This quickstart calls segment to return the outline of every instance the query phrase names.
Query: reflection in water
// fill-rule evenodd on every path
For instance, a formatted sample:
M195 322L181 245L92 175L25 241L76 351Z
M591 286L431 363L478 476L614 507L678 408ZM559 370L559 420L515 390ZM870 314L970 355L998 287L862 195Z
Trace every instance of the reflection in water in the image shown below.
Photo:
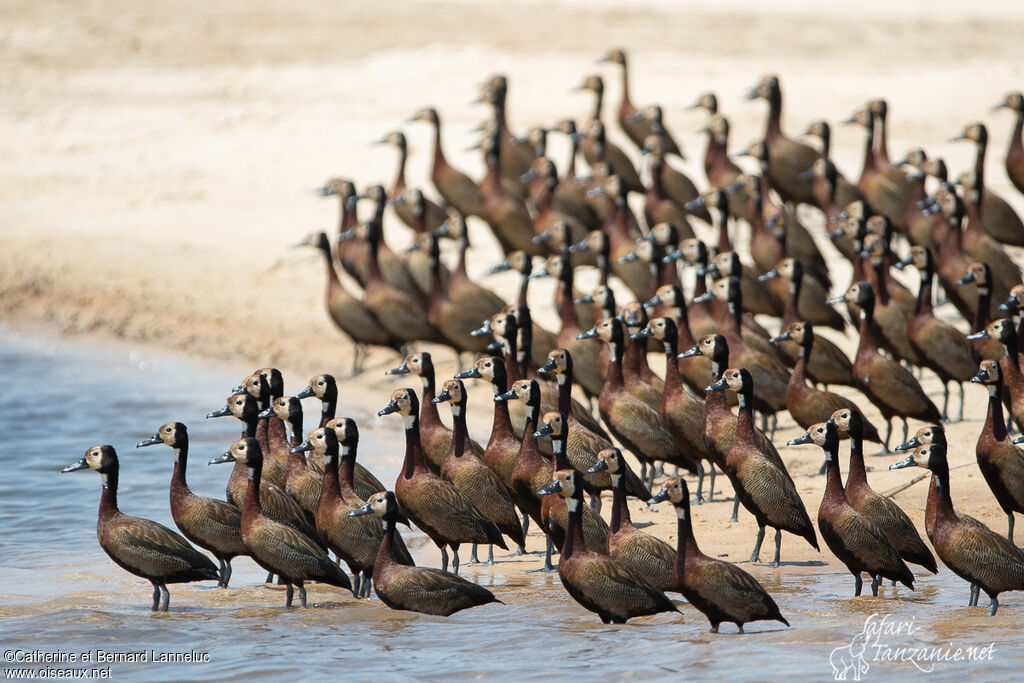
M221 497L229 470L203 467L202 461L219 454L239 435L237 422L201 419L219 405L241 375L177 360L82 348L65 342L0 333L0 376L5 377L5 407L0 413L0 460L5 470L0 482L0 572L0 636L7 650L209 653L209 663L113 663L113 676L135 675L157 680L299 676L336 679L474 678L489 674L518 679L575 674L597 679L659 676L727 676L734 679L831 678L833 650L846 651L872 613L913 623L913 635L880 636L864 652L869 677L917 672L914 662L873 660L876 645L905 648L928 646L981 647L995 642L991 660L935 663L936 673L1017 676L1021 660L1018 632L1024 613L1009 599L992 620L980 609L967 610L968 586L944 568L937 577L920 576L916 593L884 586L881 597L850 600L851 576L831 566L785 566L780 570L752 567L794 627L755 622L741 638L727 624L720 635L710 634L704 617L684 604L682 616L662 615L634 620L625 626L606 626L573 602L553 575L524 574L511 559L490 570L465 567L464 576L487 586L506 604L468 610L448 619L391 611L375 599L359 603L330 587L313 584L308 592L315 609L284 611L282 588L262 586L263 572L247 558L235 558L231 590L218 590L210 583L171 586L171 613L150 613L151 585L116 568L97 545L94 525L100 485L94 473L59 475L57 471L99 441L115 444L122 461L120 504L127 513L147 517L173 527L166 496L172 465L170 449L132 447L166 421L181 420L189 426L192 452L189 484L202 495ZM399 460L374 455L398 447L400 435L366 425L362 459L386 481L394 480ZM410 543L420 561L436 562L436 555L416 533Z

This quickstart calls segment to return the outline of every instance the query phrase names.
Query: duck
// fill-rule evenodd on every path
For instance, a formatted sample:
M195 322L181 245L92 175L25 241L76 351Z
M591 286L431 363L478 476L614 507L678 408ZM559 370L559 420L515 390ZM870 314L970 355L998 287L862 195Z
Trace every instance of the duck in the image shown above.
M651 184L645 194L644 216L648 226L663 222L673 223L685 238L695 237L689 218L691 212L685 208L687 204L700 196L699 191L694 183L684 174L667 163L661 137L652 134L646 139L641 152L650 159L650 172ZM706 206L694 208L695 214L707 223L711 224L711 217Z
M332 262L329 242L325 232L310 232L297 246L310 246L318 248L324 256L327 268L327 282L324 300L329 317L337 328L351 339L354 347L352 369L353 376L361 373L368 353L368 346L380 346L397 351L401 348L402 340L388 332L358 297L350 293L342 284Z
M1014 513L1024 511L1024 451L1012 443L1007 432L1002 410L1002 374L998 361L985 360L980 363L978 372L970 381L985 385L989 393L988 408L985 421L976 445L976 457L981 472L1003 511L1007 514L1008 526L1007 539L1013 543Z
M665 541L640 531L633 525L630 515L622 475L626 465L620 450L613 447L600 451L596 464L587 471L592 474L604 471L609 473L613 483L613 495L612 514L607 539L607 554L646 579L651 586L663 592L675 590L672 573L675 550Z
M699 396L707 385L712 382L710 361L702 357L683 359L677 358L678 350L692 347L696 342L689 324L689 317L684 295L679 285L663 285L646 305L661 306L668 315L660 316L670 320L677 352L672 354L673 361L677 364L677 375L695 395ZM668 345L670 336L669 323L651 329L651 336ZM658 337L659 333L665 334L665 338ZM668 346L665 346L665 353L669 352ZM667 369L664 376L669 377Z
M551 476L553 481L555 472L566 470L576 471L566 457L566 443L568 432L565 416L556 411L552 411L543 415L534 436L538 438L545 436L550 437L553 448ZM547 546L551 549L563 546L566 535L570 530L568 511L564 499L560 501L549 497L541 497L541 517L550 542ZM589 551L600 554L607 553L607 539L610 528L593 506L588 506L580 511L583 530L583 544ZM550 554L545 559L545 569L550 571ZM588 487L584 482L577 480L585 491Z
M629 91L629 78L626 52L620 48L614 48L607 51L605 55L598 62L620 65L622 69L622 90L620 103L617 114L618 122L622 130L638 148L642 148L648 136L657 135L664 140L664 146L667 152L685 158L669 132L662 127L660 117L655 121L650 117L637 115L647 111L638 109L632 103Z
M524 201L513 192L509 191L501 176L501 151L497 132L485 136L477 146L483 151L486 172L478 187L483 195L485 213L483 217L489 225L495 238L506 255L518 250L534 255L544 255L545 249L531 241L535 234L532 218ZM517 174L516 183L520 182Z
M693 293L693 297L687 307L687 312L691 329L695 338L699 338L717 332L717 319L722 315L713 313L711 307L712 301L706 300L704 296L708 291L706 277L698 274L695 278ZM668 254L665 258L671 260L682 260L684 267L692 267L697 274L709 264L709 250L705 243L696 239L682 241L675 252Z
M247 434L257 439L264 450L265 457L264 470L265 480L283 488L287 469L290 449L283 422L275 416L260 417L258 413L269 408L275 399L283 394L283 378L279 370L271 367L255 371L242 380L240 384L232 389L232 394L245 393L254 398L258 407L255 419L245 411L236 417L247 424ZM248 424L251 419L255 420L255 428L250 430Z
M424 296L429 307L432 277L428 249L422 248L437 231L427 229L425 218L425 196L419 188L410 188L397 199L387 201L391 205L412 204L416 222L412 244L401 251L400 257L404 260L407 269L414 281L417 288ZM439 262L438 269L442 287L447 291L450 287L451 272L444 263Z
M821 148L819 152L819 158L812 167L816 177L821 177L818 173L819 169L828 175L834 202L840 206L844 206L854 201L862 199L859 189L842 175L832 162L830 157L831 145L831 127L826 120L815 120L808 124L802 136L803 137L811 136L818 137L821 142ZM819 202L818 206L825 212L827 217L831 217L825 207Z
M556 335L532 320L532 315L527 321L525 316L529 314L527 295L533 272L533 257L522 251L514 251L503 262L491 267L490 273L494 274L510 270L519 274L519 287L518 298L514 304L508 304L501 310L511 312L516 316L516 328L520 337L517 346L518 355L522 358L516 358L523 366L522 370L525 374L527 360L536 367L544 363L547 352L557 345ZM529 336L529 348L525 345L527 333Z
M587 199L586 194L587 186L576 177L576 159L579 153L580 143L582 136L578 131L574 119L562 119L551 128L552 132L561 132L567 136L569 141L569 151L568 162L555 190L553 207L561 213L571 216L585 225L591 230L600 228L601 218L593 205Z
M709 276L715 281L732 276L736 277L740 284L744 309L755 315L759 314L778 318L783 312L783 303L771 293L770 288L758 282L757 268L748 266L744 268L738 253L734 251L720 252L713 257L706 267L698 269L697 276Z
M665 382L658 409L675 441L691 451L701 460L706 461L713 467L714 460L705 441L703 430L704 400L685 391L679 369L678 350L678 328L671 317L657 317L632 336L642 339L652 338L658 340L663 344L665 356ZM698 481L697 488L698 502L702 502L701 493L705 469L698 461ZM712 383L710 363L706 363L707 375L704 386ZM684 363L693 362L684 359Z
M813 148L786 136L781 129L782 94L778 77L774 75L764 76L747 94L747 99L765 99L769 105L769 109L764 138L768 153L772 160L769 178L772 186L777 190L784 201L790 201L813 204L814 199L810 181L799 177L801 173L811 167L818 155Z
M572 214L563 212L556 203L558 189L560 182L557 170L553 162L546 157L538 157L522 177L531 183L533 204L532 213L534 235L532 241L539 244L546 244L548 249L565 247L584 238L589 229L589 225ZM560 239L554 243L549 239L553 236Z
M520 183L520 178L530 166L535 157L533 145L528 141L512 134L507 122L507 106L508 80L506 76L496 73L486 81L481 88L481 93L477 102L491 104L493 111L493 125L499 137L501 162L500 172L508 187L518 190L517 196L526 196Z
M606 382L598 401L600 414L610 433L644 465L640 478L645 479L647 465L656 460L662 460L684 468L693 473L698 473L698 464L686 450L673 439L664 419L658 410L635 396L626 389L623 377L623 354L625 330L625 323L615 318L602 318L591 330L582 334L582 338L599 337L609 345L610 353Z
M626 346L623 356L623 364L627 389L632 393L654 407L659 406L664 389L664 381L652 371L647 360L648 342L645 337L632 337L633 333L644 328L648 322L648 316L642 303L633 301L624 306L620 315L625 324Z
M672 477L667 480L660 491L647 502L650 506L668 499L676 510L678 544L673 565L673 589L683 594L687 601L707 617L711 625L711 632L717 633L722 622L735 623L742 634L745 623L756 621L779 621L788 627L789 623L781 614L777 604L771 596L755 578L735 564L705 555L698 546L692 528L688 486L684 478Z
M573 379L580 387L589 399L597 396L603 383L603 369L600 362L602 344L593 340L577 340L579 332L592 326L594 317L589 306L575 304L576 299L580 297L574 286L575 277L574 268L568 253L568 249L564 249L563 254L550 256L540 273L554 276L558 282L554 295L554 306L558 312L560 325L555 338L556 348L561 347L568 349L573 354L577 369Z
M363 302L389 334L402 340L406 344L421 341L428 341L445 345L449 343L438 330L427 322L425 306L416 298L412 296L406 291L395 287L383 278L377 256L377 250L381 236L381 226L373 220L360 225L353 233L357 237L365 240L370 247L367 260L368 273Z
M864 430L867 423L861 412L856 408L840 408L827 420L836 427L840 437L847 436L850 441L850 457L848 473L844 491L847 502L858 512L872 521L883 533L905 562L918 565L932 573L937 573L937 566L934 557L921 538L909 517L892 498L876 493L868 484L863 453Z
M384 521L384 531L374 563L374 590L379 599L391 609L411 611L438 616L449 616L464 609L492 603L503 604L489 590L447 571L404 564L395 559L396 518L399 506L396 494L391 491L381 491L358 509L350 511L349 515L355 517L372 514Z
M1002 245L990 235L986 226L991 222L983 212L983 203L973 199L983 191L983 177L976 170L963 172L958 178L955 184L961 187L967 200L966 205L967 224L962 235L963 249L974 259L984 261L992 267L994 280L1003 288L1008 290L1014 286L1022 283L1020 267L1013 260ZM1014 226L1013 230L1024 232L1024 227Z
M313 450L310 439L317 430L313 430L304 441L302 437L303 427L302 409L300 400L295 397L279 397L273 401L270 408L260 413L260 416L275 416L285 421L291 433L288 466L285 472L284 487L287 493L293 497L308 514L310 521L314 521L323 481L322 456L319 464L307 460L304 453Z
M937 223L944 226L938 235L939 249L936 254L937 272L947 296L965 319L972 319L976 316L978 307L978 292L972 292L957 288L954 283L967 269L972 261L963 248L962 231L965 213L964 203L956 194L952 185L944 183L937 190L927 211L929 215L933 214L938 218ZM1000 296L1005 296L1009 292L993 279L992 297L998 302ZM999 312L994 310L989 313L995 317Z
M928 199L925 184L928 177L934 177L941 182L948 181L948 173L944 161L940 158L930 158L922 148L911 148L903 158L893 163L893 167L908 166L912 167L906 176L913 189L910 195L905 218L907 236L911 243L929 248L936 254L939 250L938 234L943 232L949 228L941 216L927 212Z
M368 597L372 585L376 555L384 534L384 525L378 518L353 519L349 513L362 507L366 503L354 488L354 470L359 439L358 426L352 418L341 417L336 428L317 430L311 437L317 450L322 451L325 471L322 491L316 513L316 528L322 535L329 549L346 562L352 573L353 592L357 598ZM396 531L392 540L393 551L397 563L412 566L414 561L401 536Z
M728 153L728 143L730 128L729 120L721 115L713 114L704 128L698 132L707 133L708 139L704 160L705 173L710 186L722 193L727 201L728 214L736 217L749 219L749 198L743 188L736 186L733 192L726 192L727 188L733 187L743 173L743 169L738 166Z
M451 448L453 432L441 421L437 405L433 400L436 396L436 387L435 372L431 354L427 352L420 352L409 355L396 367L388 370L384 373L390 376L412 374L420 378L422 385L422 402L420 409L418 429L428 469L435 474L439 474ZM470 439L468 446L477 457L483 456L483 448L476 442Z
M474 181L448 163L442 150L441 135L441 123L438 111L430 106L419 110L410 118L410 122L420 121L430 124L434 130L433 159L430 172L430 176L435 187L446 203L454 207L464 216L475 216L486 219L488 215L485 206L485 196Z
M327 180L325 185L318 189L317 193L324 197L337 196L339 200L339 214L335 256L338 267L356 280L360 287L364 286L364 270L360 267L355 252L363 248L358 242L339 239L358 224L357 206L358 192L354 183L349 179L333 177Z
M984 162L988 140L987 128L982 122L975 122L966 126L953 140L972 140L976 146L976 157L973 176L973 192L970 197L968 213L969 221L973 218L976 223L973 230L979 236L984 233L994 240L1007 245L1024 246L1024 224L1011 206L1001 197L986 187L984 180ZM1013 151L1012 145L1006 161L1011 159ZM1020 137L1018 133L1016 145L1020 145ZM988 249L994 249L993 245L984 245ZM972 214L971 206L976 207Z
M587 549L583 541L582 506L582 487L577 485L577 473L571 469L558 471L549 485L539 491L541 495L560 495L565 499L568 510L569 529L562 547L558 570L559 577L566 590L575 601L585 608L597 614L603 623L625 623L631 618L667 612L678 612L678 608L663 593L652 586L633 570L610 557Z
M457 573L459 564L458 549L462 543L491 543L508 550L499 528L487 519L467 495L450 482L433 473L427 468L419 430L419 399L412 388L401 388L394 391L387 406L378 412L378 417L398 412L403 418L406 435L406 452L402 470L396 480L395 493L401 508L413 523L426 533L442 552L442 570L447 570L448 558L446 548L451 547L453 556L453 569Z
M246 492L242 509L241 533L249 555L265 570L280 577L286 588L285 608L291 608L294 594L293 586L298 588L300 605L307 608L305 581L311 580L352 591L352 585L347 575L328 557L326 549L316 535L311 537L291 526L274 520L263 513L260 498L261 488L262 452L257 439L246 437L235 442L221 458L225 461L241 462L248 471Z
M375 143L379 145L390 145L395 147L399 152L398 166L395 178L387 197L390 201L395 213L404 224L414 230L420 229L421 224L427 231L432 231L441 225L447 218L447 214L443 208L433 201L424 197L422 209L415 204L404 200L407 187L405 176L405 169L408 150L406 136L400 131L391 131Z
M742 313L742 298L739 281L734 275L717 281L707 296L715 296L728 302L728 314L722 318L719 330L729 342L729 364L745 367L750 374L755 377L755 406L763 415L774 414L778 411L785 409L785 396L790 374L789 369L778 359L777 352L767 353L748 345L748 337L741 335Z
M263 515L275 521L290 525L306 536L315 537L315 530L308 520L305 512L295 499L290 496L282 487L265 480L261 478L261 494L259 498ZM255 399L250 394L240 393L229 397L225 406L219 410L208 413L207 418L233 415L246 423L245 437L254 437L257 408ZM228 458L220 457L209 461L209 465L235 462L234 466L226 487L226 501L239 509L243 508L246 492L248 472L244 462Z
M512 382L506 392L494 396L494 403L508 403L514 400L525 405L524 432L513 465L511 476L513 499L523 513L523 526L524 536L528 531L530 519L547 535L547 546L545 570L549 571L553 569L550 559L552 549L550 536L545 521L542 516L542 506L538 491L550 482L551 465L549 460L543 457L539 451L536 433L540 416L540 391L536 380L526 380L521 379Z
M755 320L754 311L775 317L782 311L781 305L766 294L764 285L759 285L755 277L746 277L744 268L737 252L732 251L718 253L707 266L698 270L698 276L709 276L714 284L702 294L695 294L692 304L710 303L711 312L716 321L716 329L727 314L733 314L729 297L730 278L735 278L739 284L739 291L735 303L740 304L737 308L741 315L740 335L745 345L780 360L777 350L768 343L770 333ZM754 294L755 302L748 311L746 304L748 294Z
M789 341L799 345L800 351L786 390L786 407L793 418L801 428L808 429L813 425L827 420L836 411L841 409L856 410L856 404L850 399L832 392L815 389L807 383L808 375L807 371L815 344L819 341L814 332L814 323L797 321L787 326L780 335L772 338L773 342L778 343ZM865 420L863 427L864 438L875 443L881 443L881 438L875 426Z
M967 336L968 340L996 339L1003 345L1005 352L998 360L1003 381L1009 392L1010 401L1009 406L1010 412L1018 427L1024 423L1024 376L1021 371L1019 356L1019 340L1011 319L1000 319L992 322L985 329Z
M1005 161L1005 166L1008 177L1019 192L1024 193L1024 143L1022 143L1022 130L1024 130L1024 95L1020 92L1011 92L998 104L992 110L997 111L1005 108L1015 112L1015 124L1011 135L1010 142Z
M909 341L917 352L922 365L933 371L943 383L944 395L941 419L948 420L949 382L956 383L960 391L960 413L957 421L962 421L964 397L963 382L969 381L973 376L978 360L976 355L963 333L948 323L937 318L933 312L932 299L932 284L935 265L931 252L925 247L913 246L908 257L899 263L910 263L918 269L920 276L919 291L914 315L910 318L907 331Z
M227 588L232 572L231 561L234 557L248 554L240 533L241 514L237 507L227 502L194 494L187 485L186 474L189 446L187 426L180 422L170 422L161 426L154 435L138 443L135 448L164 444L173 449L175 461L170 490L170 503L171 513L177 527L190 542L208 551L216 557L220 565L218 587Z
M757 521L759 529L750 562L758 562L760 550L767 526L775 527L775 553L772 566L779 567L783 529L802 538L818 551L819 546L812 524L789 473L774 449L766 450L759 446L754 429L752 413L753 380L750 372L744 368L730 368L725 370L721 378L707 388L708 391L722 391L727 388L736 392L739 399L739 406L734 439L725 460L726 471L734 485L738 499Z
M993 531L979 521L956 511L952 503L946 445L943 441L917 447L906 459L890 465L890 469L900 469L913 466L924 467L932 471L925 512L925 525L927 534L940 559L956 574L971 584L970 606L976 606L980 591L984 590L990 599L988 615L994 617L998 609L998 594L1010 590L1024 590L1024 554L1011 542Z
M914 190L914 186L899 169L891 169L887 160L880 166L881 160L876 156L875 141L876 113L870 105L858 110L842 123L862 125L866 132L864 158L863 166L857 185L863 197L875 212L885 215L900 231L905 230L904 220L909 202Z
M465 218L457 213L451 216L433 232L439 238L448 238L456 241L459 254L458 260L447 281L447 298L465 310L467 316L471 314L478 320L483 320L500 311L506 303L502 298L489 289L473 281L467 273L466 258L470 246L469 235Z
M704 391L705 398L702 425L706 454L714 465L710 469L710 479L708 501L712 501L714 492L715 466L728 474L726 463L727 455L731 449L736 435L737 418L729 408L729 401L725 391ZM703 337L693 346L678 354L677 358L684 361L702 357L709 361L711 372L711 381L705 388L722 378L725 370L728 366L729 348L725 337L720 334L711 334ZM755 439L759 449L782 462L770 438L754 426ZM732 523L738 521L739 497L735 497L731 519Z
M512 473L521 442L515 436L509 412L509 404L504 401L494 401L493 406L494 410L489 439L484 449L481 459L500 479L510 493L514 490ZM508 390L509 380L503 360L496 356L486 356L476 360L473 367L455 374L454 379L484 379L490 383L495 397L503 394Z
M358 273L356 278L365 291L370 286L371 255L376 258L380 279L390 287L401 292L410 299L421 309L426 310L426 293L421 289L406 260L390 248L385 240L382 227L383 204L386 200L383 188L379 186L372 186L363 194L357 195L357 199L362 198L375 198L379 200L373 218L363 224L358 224L345 232L339 233L337 251L344 254L351 264L351 269ZM374 232L368 229L370 225L378 226Z
M823 336L819 336L815 338L817 346L816 353L807 357L806 370L807 377L813 382L825 385L835 384L843 386L853 386L852 363L845 353L835 343ZM802 264L799 260L788 258L780 262L778 267L759 277L771 280L776 278L789 280L788 287L789 294L781 321L781 329L784 330L794 323L804 320L797 309L797 303L802 297L804 277ZM801 345L795 341L779 340L773 337L782 355L788 363L795 364L802 351ZM822 305L826 301L822 292ZM807 320L813 324L814 320Z
M774 280L779 280L779 285L774 296L785 300L782 316L782 326L788 325L798 318L825 327L829 327L843 333L847 324L837 310L825 303L828 296L827 289L814 277L804 277L805 270L801 260L791 257L786 257L778 262L771 270L757 277L757 282L767 282L771 288Z
M516 510L510 494L502 481L469 446L468 429L466 425L467 396L463 382L459 378L445 381L440 393L431 401L436 404L446 402L451 405L453 426L451 445L441 468L441 476L453 484L468 497L493 524L525 553L525 534L517 517ZM493 545L483 566L493 566ZM475 543L471 554L470 563L479 563Z
M621 180L623 188L623 198L628 192L645 193L645 188L635 167L623 150L607 139L605 126L598 120L587 121L583 134L581 149L588 164L592 167L602 164L607 164L610 173Z
M571 410L571 397L575 363L574 358L569 349L559 347L549 352L547 362L539 371L542 376L554 377L558 390L558 403L557 412L565 417L565 425L568 432L564 452L573 468L583 475L585 487L591 494L591 507L600 512L600 491L612 490L612 478L602 472L590 473L590 468L597 463L598 453L613 446L604 431L596 433L580 422ZM624 462L621 474L628 495L642 499L650 493L640 478Z
M82 458L62 469L62 474L90 468L99 473L103 482L97 524L97 536L101 547L116 564L127 571L151 582L153 589L152 611L168 611L169 593L166 584L211 580L224 583L217 568L209 558L197 550L183 537L165 526L147 519L125 515L117 507L117 494L119 463L115 449L110 445L97 445L86 450Z
M887 432L883 445L884 452L889 453L889 443L892 432L892 418L899 417L903 418L905 434L908 428L907 418L936 422L941 419L941 414L910 372L896 361L882 356L878 349L874 318L875 300L874 291L868 282L858 282L851 287L841 296L829 301L834 303L855 302L859 309L859 331L860 339L853 363L853 375L858 387L880 411L887 424Z
M834 423L825 422L814 425L800 437L790 440L787 445L794 445L814 443L824 449L827 468L827 479L824 493L818 512L818 528L828 547L855 577L855 597L859 597L863 586L862 572L872 577L871 594L876 597L883 577L902 583L913 591L914 576L895 548L890 544L882 530L869 518L861 514L848 503L845 496L838 461L838 432Z
M974 284L977 292L977 305L971 328L971 332L979 332L987 327L991 320L992 279L991 269L987 264L980 262L972 262L959 280L954 283L960 286ZM1003 346L997 339L975 339L969 342L977 355L980 359L997 360L1004 354ZM1024 285L1014 289L1024 292ZM1011 300L1015 298L1011 289Z

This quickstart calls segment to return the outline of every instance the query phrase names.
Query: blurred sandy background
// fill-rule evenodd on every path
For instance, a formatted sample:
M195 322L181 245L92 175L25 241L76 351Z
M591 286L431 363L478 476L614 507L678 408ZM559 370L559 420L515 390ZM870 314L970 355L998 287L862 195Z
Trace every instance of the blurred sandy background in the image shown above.
M732 148L744 146L762 133L766 105L742 101L742 95L763 73L778 72L784 91L783 128L794 135L814 117L836 122L872 96L889 98L892 156L918 145L946 159L953 174L968 167L974 146L945 142L972 119L990 124L988 184L1024 213L1024 200L1008 182L1001 167L1012 119L988 111L1007 91L1024 86L1024 11L1016 0L980 3L862 1L841 10L816 2L649 2L626 6L609 0L283 3L264 0L35 2L0 1L0 310L14 324L45 323L66 332L99 332L255 367L275 363L302 379L325 369L342 376L350 366L350 346L328 321L322 307L323 265L315 251L288 250L308 230L335 230L338 205L311 192L331 174L389 186L395 170L395 150L370 145L390 129L403 128L410 140L409 183L423 184L429 158L428 127L402 122L422 105L436 105L442 115L445 149L450 161L478 178L482 167L478 154L463 152L489 108L471 105L478 82L499 71L510 78L509 117L513 130L588 114L591 96L568 92L587 72L606 76L606 124L623 141L610 116L619 99L620 71L593 63L610 46L623 46L631 58L631 91L635 104L661 103L668 125L689 156L683 167L703 186L703 112L682 111L702 91L713 90L732 125ZM1005 519L974 468L964 470L953 496L977 501L966 509L1004 531ZM856 179L861 165L862 130L836 127L832 155L847 178ZM367 393L374 411L387 400L380 370L392 358L378 352L363 377L345 383L350 402ZM953 428L953 464L972 461L983 393L975 386L970 421ZM474 274L497 260L497 250L476 224ZM816 472L821 454L809 448L784 450L796 473ZM536 317L553 327L549 282L530 291ZM804 478L799 482L814 515L822 479ZM901 499L916 520L926 487L918 485ZM911 478L904 472L872 475L880 491ZM391 222L386 237L396 249L408 242L409 231ZM741 556L754 532L748 516L735 530ZM561 167L565 160L564 141L553 135L549 152ZM817 556L790 540L783 559ZM475 428L489 424L489 411L471 408ZM507 297L515 278L491 281ZM780 443L798 433L786 417ZM452 369L448 352L440 351L442 374ZM724 509L709 516L716 525L728 518Z

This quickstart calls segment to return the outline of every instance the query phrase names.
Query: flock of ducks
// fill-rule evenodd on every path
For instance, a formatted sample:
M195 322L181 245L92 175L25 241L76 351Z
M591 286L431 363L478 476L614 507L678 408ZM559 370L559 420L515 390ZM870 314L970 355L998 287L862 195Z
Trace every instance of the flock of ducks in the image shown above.
M891 467L923 466L932 472L924 528L937 556L971 585L971 606L984 589L995 615L999 592L1024 589L1024 556L1013 542L1014 512L1024 512L1024 452L1010 438L1011 424L1024 425L1024 375L1014 314L1024 309L1024 283L1003 245L1024 246L1024 223L985 183L986 126L970 123L958 137L976 145L976 164L951 183L944 162L917 149L890 163L885 100L873 100L846 121L865 129L864 169L853 183L830 161L830 124L813 121L802 137L820 140L816 148L781 131L782 91L777 76L764 77L747 95L769 103L764 137L738 155L728 153L729 123L710 92L692 106L708 111L705 191L668 162L682 153L655 106L636 108L630 100L625 52L611 49L602 60L621 68L623 89L615 123L646 160L646 184L628 152L609 139L603 122L604 80L589 75L578 89L592 93L595 107L580 127L570 118L514 136L505 117L508 81L497 75L482 85L480 99L494 108L480 142L487 172L478 183L449 164L442 149L441 117L432 107L411 117L434 129L430 177L441 203L405 183L406 137L396 130L379 141L399 151L398 173L389 191L378 185L359 193L351 180L331 179L320 192L340 199L339 234L311 233L301 244L319 249L326 265L326 306L331 318L355 343L353 371L362 371L368 346L392 348L405 358L388 375L416 375L421 387L395 390L378 415L400 414L406 435L405 463L391 491L356 461L360 433L354 419L336 416L339 397L335 378L318 374L295 396L285 395L279 370L256 370L208 417L233 416L246 426L242 438L211 463L233 463L224 501L195 496L187 485L188 432L183 423L169 422L137 446L167 445L176 457L170 492L171 514L185 538L158 523L121 514L117 506L118 458L112 446L95 446L66 470L95 469L104 479L97 530L100 544L117 565L154 583L153 609L168 609L167 583L215 579L226 588L234 556L248 556L286 586L286 607L296 586L305 608L307 580L326 583L365 598L372 588L388 607L442 615L499 600L490 591L458 576L460 547L486 545L523 554L531 521L546 535L545 571L556 569L568 594L607 623L677 609L665 592L680 592L712 625L786 619L769 593L740 566L703 554L693 533L689 484L682 476L669 477L653 492L666 464L696 476L695 502L713 499L716 471L725 473L735 492L732 520L743 506L759 527L750 562L758 562L767 528L775 531L773 565L779 566L783 531L819 549L819 536L855 578L855 596L867 574L874 596L884 579L915 587L909 563L935 574L936 559L903 509L867 484L864 441L889 447L895 419L903 420L905 458ZM968 380L989 389L988 413L976 446L979 468L1009 520L1006 538L953 508L944 424L949 418L950 384L962 389ZM785 410L806 432L788 444L817 444L824 453L824 490L815 526L773 441L777 414ZM511 304L468 276L469 216L485 223L506 256L491 272L512 271L519 275L517 299ZM823 251L794 210L799 203L823 212L832 246L853 264L853 278L838 297ZM650 503L670 501L678 517L677 548L636 528L630 519L628 496ZM468 378L491 384L494 420L486 445L471 439L466 424ZM559 328L555 333L533 321L526 298L530 281L555 277ZM1024 96L1013 92L999 106L1017 113L1005 170L1024 193ZM396 526L414 524L442 551L441 569L417 567ZM413 347L424 342L474 356L473 364L438 386L431 354ZM384 242L383 220L388 207L415 233L412 247L396 253ZM851 399L827 390L834 384L858 390L888 423L885 437ZM969 336L934 314L936 277L944 297L972 327ZM546 155L547 136L567 135L572 152L562 173ZM852 360L827 335L849 331L842 309L856 322L859 344ZM945 386L941 411L914 377L926 368ZM318 426L304 433L302 398L320 400ZM575 273L596 267L600 282L590 293L576 290ZM916 294L895 279L891 268L914 268L921 277ZM729 217L749 224L749 248L740 255ZM849 474L844 485L839 466L839 441L850 441ZM442 263L440 245L446 239L457 245L454 268ZM360 222L356 208L363 199L373 202L372 218ZM612 491L610 523L599 514L604 491ZM648 365L648 354L665 353L660 376ZM758 172L745 173L736 157L752 157ZM908 418L928 423L908 440ZM350 293L339 272L362 287L362 297ZM754 315L778 319L773 336ZM631 192L643 198L642 216L629 203ZM451 428L439 418L442 403L450 406ZM592 175L576 175L581 153ZM634 300L620 307L615 298L626 290ZM188 541L215 555L220 568ZM635 473L623 452L640 463Z

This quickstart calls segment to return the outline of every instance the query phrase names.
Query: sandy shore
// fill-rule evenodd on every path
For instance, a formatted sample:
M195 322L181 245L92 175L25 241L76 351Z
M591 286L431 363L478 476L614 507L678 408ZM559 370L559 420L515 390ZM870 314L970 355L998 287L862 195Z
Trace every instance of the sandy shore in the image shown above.
M950 4L858 2L859 16L826 14L818 5L790 0L772 9L732 1L709 8L699 3L656 2L641 10L606 2L393 2L385 10L350 1L286 8L270 1L174 2L151 6L129 1L38 3L11 0L0 5L3 28L0 163L0 310L11 325L43 323L67 334L96 333L250 367L276 364L288 370L291 391L316 371L348 372L351 348L322 311L322 266L316 253L288 248L310 229L334 230L338 205L311 192L329 175L351 176L359 185L392 180L396 155L369 143L398 126L410 137L409 183L424 183L429 148L426 127L401 123L420 106L436 103L443 117L446 152L453 163L479 177L481 159L463 151L487 109L471 105L475 84L496 71L509 74L512 127L585 116L591 98L567 91L591 71L606 75L609 107L618 104L619 73L593 63L607 47L618 44L630 50L633 101L661 103L669 126L690 156L683 168L702 184L703 114L683 111L699 92L715 90L733 126L733 147L745 145L763 130L764 104L741 102L741 95L763 72L779 72L785 93L784 127L793 134L814 117L837 121L873 95L889 98L894 156L916 144L945 157L952 173L968 167L974 148L945 141L973 119L987 120L991 136L988 184L1024 213L1024 199L1009 185L1001 166L1011 122L1008 114L989 115L989 107L1024 80L1019 6L1011 0L974 8ZM951 466L967 465L954 474L954 498L962 509L1004 532L1006 520L973 463L973 446L984 415L983 389L969 386L967 420L950 428ZM747 557L756 528L748 515L729 525L727 501L701 507L695 529L711 551L737 560ZM393 384L380 373L394 358L377 351L362 376L345 381L345 402L368 415L383 405ZM813 517L821 495L820 451L807 447L782 449ZM832 154L849 179L860 169L861 132L837 127ZM870 459L874 488L890 491L922 471L887 472L890 459ZM481 225L474 225L473 275L497 260L497 251ZM482 440L490 421L484 390L476 386L470 403L471 427ZM536 318L554 328L550 283L541 282L530 292ZM793 563L835 559L788 538L782 556ZM895 497L915 519L921 521L926 487L919 483ZM652 532L674 542L671 514L634 510L638 520L659 522ZM408 231L391 221L386 237L396 248L409 241ZM781 416L778 444L800 433L787 416ZM436 363L443 378L455 369L450 352L438 351ZM510 296L515 279L504 275L491 281L498 292ZM551 140L551 154L560 164L565 157L561 139ZM926 375L926 389L940 391L937 381ZM835 281L847 282L839 263Z

